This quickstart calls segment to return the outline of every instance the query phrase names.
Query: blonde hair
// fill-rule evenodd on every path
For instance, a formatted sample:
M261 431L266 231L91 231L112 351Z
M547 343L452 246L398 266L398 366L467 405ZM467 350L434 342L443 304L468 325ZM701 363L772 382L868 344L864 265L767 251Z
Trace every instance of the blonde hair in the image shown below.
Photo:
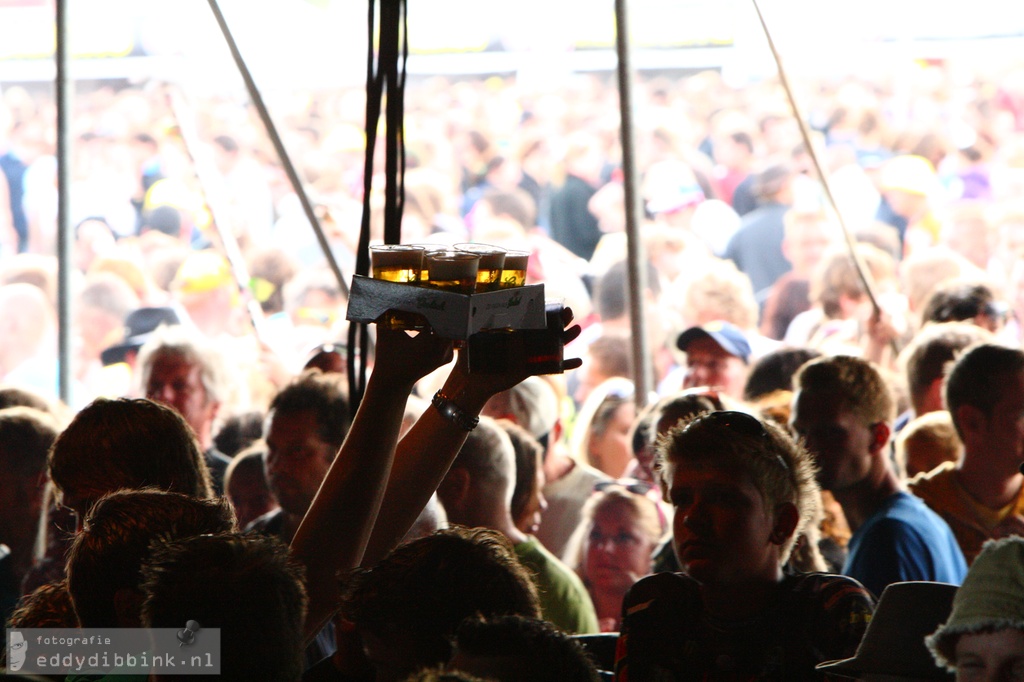
M596 428L601 434L619 406L626 404L635 404L634 387L631 381L622 377L610 377L593 389L579 410L573 423L569 443L570 452L576 460L597 468L590 456L589 445Z
M909 422L898 434L895 443L895 460L901 474L908 478L928 471L946 461L955 462L959 459L963 446L954 425L949 411L941 410L922 415Z
M682 313L688 324L699 325L712 320L725 320L744 330L756 329L759 311L750 278L739 270L732 261L715 258L708 262L706 269L690 278L684 292Z

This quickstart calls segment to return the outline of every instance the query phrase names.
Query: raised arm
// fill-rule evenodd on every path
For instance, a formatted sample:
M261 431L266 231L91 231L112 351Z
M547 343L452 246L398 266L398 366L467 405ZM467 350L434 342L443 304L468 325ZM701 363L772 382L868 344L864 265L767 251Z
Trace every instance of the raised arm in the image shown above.
M309 601L305 632L307 641L311 640L336 609L339 597L338 571L354 568L360 564L381 503L391 469L407 399L416 381L452 359L451 343L425 331L412 338L404 332L381 328L377 332L376 361L367 383L365 393L349 432L291 543L292 554L306 566Z
M498 374L484 373L472 374L468 373L467 360L462 353L441 390L440 406L430 406L399 443L383 504L363 559L363 565L371 565L385 556L404 536L441 482L465 441L470 423L477 418L490 397L515 385L532 374L522 348L512 351L507 372ZM567 343L579 335L581 329L574 324L563 331L563 341ZM580 359L566 359L563 369L573 369L581 364ZM573 313L566 308L563 313L563 325L570 325Z

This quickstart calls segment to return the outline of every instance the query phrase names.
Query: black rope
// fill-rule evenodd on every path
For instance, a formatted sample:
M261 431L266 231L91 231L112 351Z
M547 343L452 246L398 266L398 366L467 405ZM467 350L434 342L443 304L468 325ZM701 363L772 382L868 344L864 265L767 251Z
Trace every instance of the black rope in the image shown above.
M365 150L361 231L356 256L356 274L367 276L370 270L369 253L372 184L377 135L385 92L387 96L384 108L386 128L385 141L385 174L384 243L401 243L401 218L404 206L404 176L406 165L403 130L404 110L404 94L408 48L407 0L381 0L379 32L375 31L377 9L375 0L368 0L368 47L366 93ZM351 322L348 331L348 354L347 361L351 410L353 417L365 392L369 340L367 324Z

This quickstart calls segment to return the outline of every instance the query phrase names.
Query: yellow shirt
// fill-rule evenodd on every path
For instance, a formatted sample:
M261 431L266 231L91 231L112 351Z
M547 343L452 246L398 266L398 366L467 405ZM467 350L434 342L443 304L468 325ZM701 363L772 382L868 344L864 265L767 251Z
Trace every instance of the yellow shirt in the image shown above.
M991 509L977 502L958 482L955 475L955 462L945 462L931 471L918 474L908 484L910 491L922 499L947 522L954 534L969 565L979 553L984 542L994 537L994 529L1006 518L1012 514L1024 515L1024 487L1018 492L1016 499L1000 509Z

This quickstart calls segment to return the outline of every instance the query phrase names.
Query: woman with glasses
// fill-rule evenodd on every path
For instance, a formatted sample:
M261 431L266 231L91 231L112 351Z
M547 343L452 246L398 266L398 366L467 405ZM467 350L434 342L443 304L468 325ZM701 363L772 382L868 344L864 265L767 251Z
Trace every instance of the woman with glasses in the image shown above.
M658 469L667 498L674 510L672 539L683 572L651 574L634 585L625 598L616 657L616 680L814 680L816 663L853 656L872 613L874 601L867 589L851 578L821 573L787 573L782 570L798 537L816 515L820 496L810 455L779 427L739 411L717 411L696 416L671 429L658 445Z
M658 506L656 488L651 484L633 479L600 482L583 509L581 524L569 545L568 563L575 567L588 590L595 607L602 632L618 632L623 601L630 587L640 579L651 572L652 554L665 530L664 514Z

